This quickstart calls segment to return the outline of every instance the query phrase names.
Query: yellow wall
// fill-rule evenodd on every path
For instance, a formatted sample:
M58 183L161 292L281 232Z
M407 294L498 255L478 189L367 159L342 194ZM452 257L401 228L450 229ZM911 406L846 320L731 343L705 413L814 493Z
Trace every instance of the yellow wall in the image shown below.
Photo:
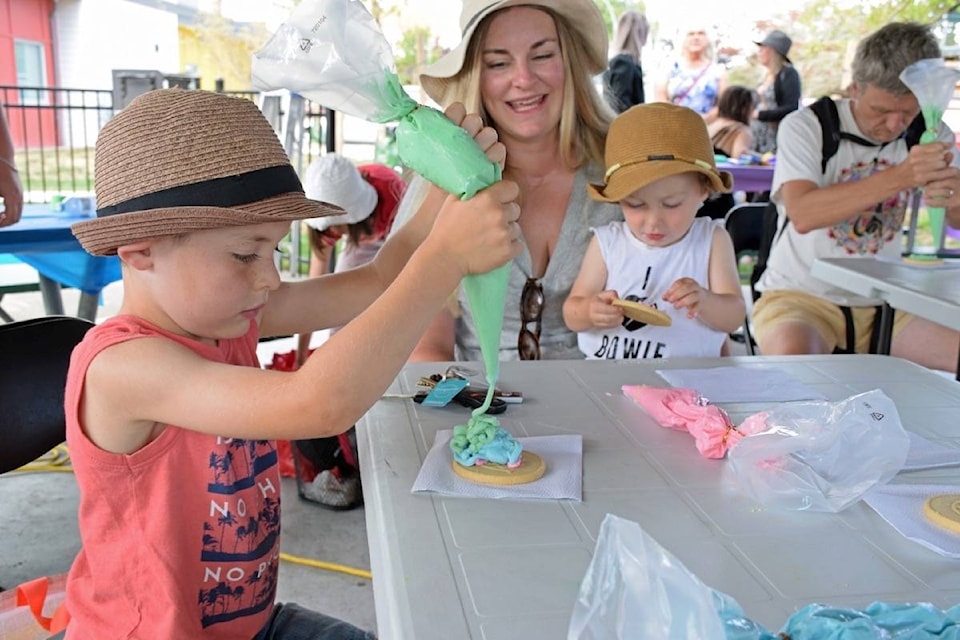
M259 43L267 41L263 35L259 39L253 31L242 31L238 33L213 24L198 26L179 26L181 71L186 72L193 64L201 80L200 88L214 91L217 78L223 78L225 91L251 90L251 56L259 47Z

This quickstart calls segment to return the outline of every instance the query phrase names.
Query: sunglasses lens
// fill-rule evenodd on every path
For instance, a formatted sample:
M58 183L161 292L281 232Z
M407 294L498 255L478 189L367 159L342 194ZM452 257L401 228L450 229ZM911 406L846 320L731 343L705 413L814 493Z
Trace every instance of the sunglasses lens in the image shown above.
M536 279L529 277L523 288L520 303L520 307L522 326L518 338L518 351L522 360L539 360L541 356L539 341L540 325L544 303L544 296L542 287ZM531 332L526 326L530 323L535 323L535 331Z
M528 280L524 287L521 298L521 311L524 322L530 322L539 318L542 312L544 301L544 295L541 285L537 282L532 280Z
M540 351L539 342L536 335L525 328L520 331L518 339L518 351L522 360L540 360Z

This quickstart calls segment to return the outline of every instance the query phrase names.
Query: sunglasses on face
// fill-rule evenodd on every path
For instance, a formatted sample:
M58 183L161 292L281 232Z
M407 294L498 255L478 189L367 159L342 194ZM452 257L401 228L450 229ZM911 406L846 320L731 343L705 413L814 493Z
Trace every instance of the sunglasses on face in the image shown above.
M541 352L539 340L541 331L541 323L544 303L545 299L542 286L537 279L530 277L525 283L521 294L520 303L521 320L522 324L518 338L518 349L521 360L540 360ZM529 323L535 323L534 332L528 328Z

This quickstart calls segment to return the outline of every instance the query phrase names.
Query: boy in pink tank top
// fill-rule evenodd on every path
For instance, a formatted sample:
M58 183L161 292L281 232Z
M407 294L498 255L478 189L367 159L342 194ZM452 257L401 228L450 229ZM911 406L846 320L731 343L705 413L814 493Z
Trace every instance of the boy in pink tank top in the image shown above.
M463 202L436 189L429 197L444 204L437 215L417 215L386 243L374 261L358 269L297 282L281 282L272 255L293 221L343 213L337 207L305 198L299 180L273 130L253 102L214 93L174 89L153 91L136 99L103 127L96 145L97 218L74 224L72 231L91 255L118 255L122 263L124 298L118 315L93 328L73 353L66 391L67 439L81 493L79 515L82 548L71 569L67 585L68 639L87 638L373 638L372 634L330 617L275 601L280 529L280 477L274 440L326 437L345 431L380 397L405 362L416 341L465 274L485 272L511 260L520 251L516 184L502 181ZM345 325L294 373L260 369L256 354L258 337L308 332ZM505 153L494 132L457 105L447 110L451 120L467 129L493 161L502 162Z

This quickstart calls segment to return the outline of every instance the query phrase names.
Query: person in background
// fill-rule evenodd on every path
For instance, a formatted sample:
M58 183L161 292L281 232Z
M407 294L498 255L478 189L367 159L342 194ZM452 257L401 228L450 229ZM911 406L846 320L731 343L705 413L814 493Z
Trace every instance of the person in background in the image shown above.
M332 255L339 240L345 238L336 259L334 271L339 272L354 268L370 262L382 246L390 230L406 185L401 176L393 169L383 164L373 163L357 166L347 157L330 153L315 159L305 170L303 183L305 194L310 199L333 204L343 209L345 213L337 216L327 216L306 220L311 248L309 276L315 277L329 272ZM297 363L302 364L308 355L311 333L298 336Z
M20 220L23 206L23 190L17 166L15 162L14 147L9 125L3 109L0 109L0 197L3 201L3 209L0 213L0 227L12 225Z
M591 199L620 203L625 219L595 229L578 276L562 309L568 328L578 332L578 345L588 359L617 359L720 356L728 334L741 325L746 312L732 241L722 225L708 218L696 217L698 210L712 192L730 192L732 175L717 171L703 118L688 108L659 103L636 106L618 116L609 129L606 151L607 170L603 183L588 186ZM619 298L639 302L662 309L673 321L669 327L650 325L625 317L620 307L613 304Z
M618 21L613 46L615 54L610 60L603 75L604 95L615 112L620 113L633 106L645 102L643 71L641 59L642 49L646 44L650 28L648 20L644 14L634 10L623 12Z
M752 90L746 87L738 85L731 85L723 92L718 103L718 111L717 118L707 125L710 139L716 153L725 155L729 158L738 159L743 153L755 150L754 140L750 127L751 115L756 104L757 94Z
M425 69L419 80L426 93L441 106L462 100L468 110L480 113L485 123L495 128L507 150L504 177L520 185L522 250L511 266L499 353L500 360L582 358L575 336L563 323L562 306L579 269L589 238L589 228L623 217L617 205L588 199L586 183L602 179L604 138L613 114L591 82L607 65L607 39L603 20L594 0L464 0L460 21L463 38L449 53ZM411 359L424 361L483 360L472 312L461 287L458 296L425 333ZM411 211L437 211L439 190L416 177L405 195L394 229L398 233Z
M94 255L118 255L123 270L123 300L118 314L90 329L72 354L65 389L66 438L80 495L78 523L82 545L66 579L67 638L267 639L370 640L375 636L343 621L287 603L276 603L281 531L281 491L276 440L324 437L345 431L378 400L406 361L419 336L466 273L482 273L510 261L519 251L517 184L501 180L464 201L449 195L436 216L414 218L386 242L372 262L352 270L294 282L282 282L272 255L293 221L343 213L340 208L308 199L271 124L250 100L200 90L160 89L140 95L102 127L95 146L97 217L70 227L85 250ZM343 325L293 373L261 369L256 350L259 336L286 335ZM446 115L468 132L492 162L502 163L505 153L494 132L453 104Z
M788 56L793 41L783 31L773 30L765 36L762 41L756 43L758 47L757 60L765 68L765 73L756 90L759 97L759 101L751 125L755 142L753 148L759 153L775 153L777 146L777 129L780 122L785 116L799 108L801 97L801 77Z
M723 92L718 103L717 118L708 124L708 132L715 154L721 154L736 160L744 153L752 150L753 140L749 125L751 113L756 102L756 94L751 89L737 85L731 85ZM705 201L697 215L701 217L708 217L721 220L735 204L733 193L715 193Z
M709 124L716 116L719 97L727 86L727 77L726 70L714 60L713 45L709 36L709 30L704 26L694 26L685 32L682 43L679 56L661 73L661 77L655 85L655 99L660 102L665 102L688 107L701 114Z
M821 124L812 109L804 108L783 118L778 133L778 152L771 197L779 212L778 235L757 288L762 294L753 307L752 318L760 350L765 355L830 353L837 347L859 353L867 353L882 301L858 296L809 275L812 264L818 258L855 257L899 260L903 246L903 227L911 190L922 187L927 203L945 207L947 224L960 227L960 163L955 152L955 135L942 121L937 128L937 141L909 147L901 136L921 110L917 98L898 78L906 67L920 59L941 57L940 47L929 27L914 23L890 23L859 42L852 65L851 97L837 101L840 129L846 136L823 170ZM891 354L937 370L956 371L960 334L941 325L897 310L894 321ZM848 344L848 329L854 339Z

